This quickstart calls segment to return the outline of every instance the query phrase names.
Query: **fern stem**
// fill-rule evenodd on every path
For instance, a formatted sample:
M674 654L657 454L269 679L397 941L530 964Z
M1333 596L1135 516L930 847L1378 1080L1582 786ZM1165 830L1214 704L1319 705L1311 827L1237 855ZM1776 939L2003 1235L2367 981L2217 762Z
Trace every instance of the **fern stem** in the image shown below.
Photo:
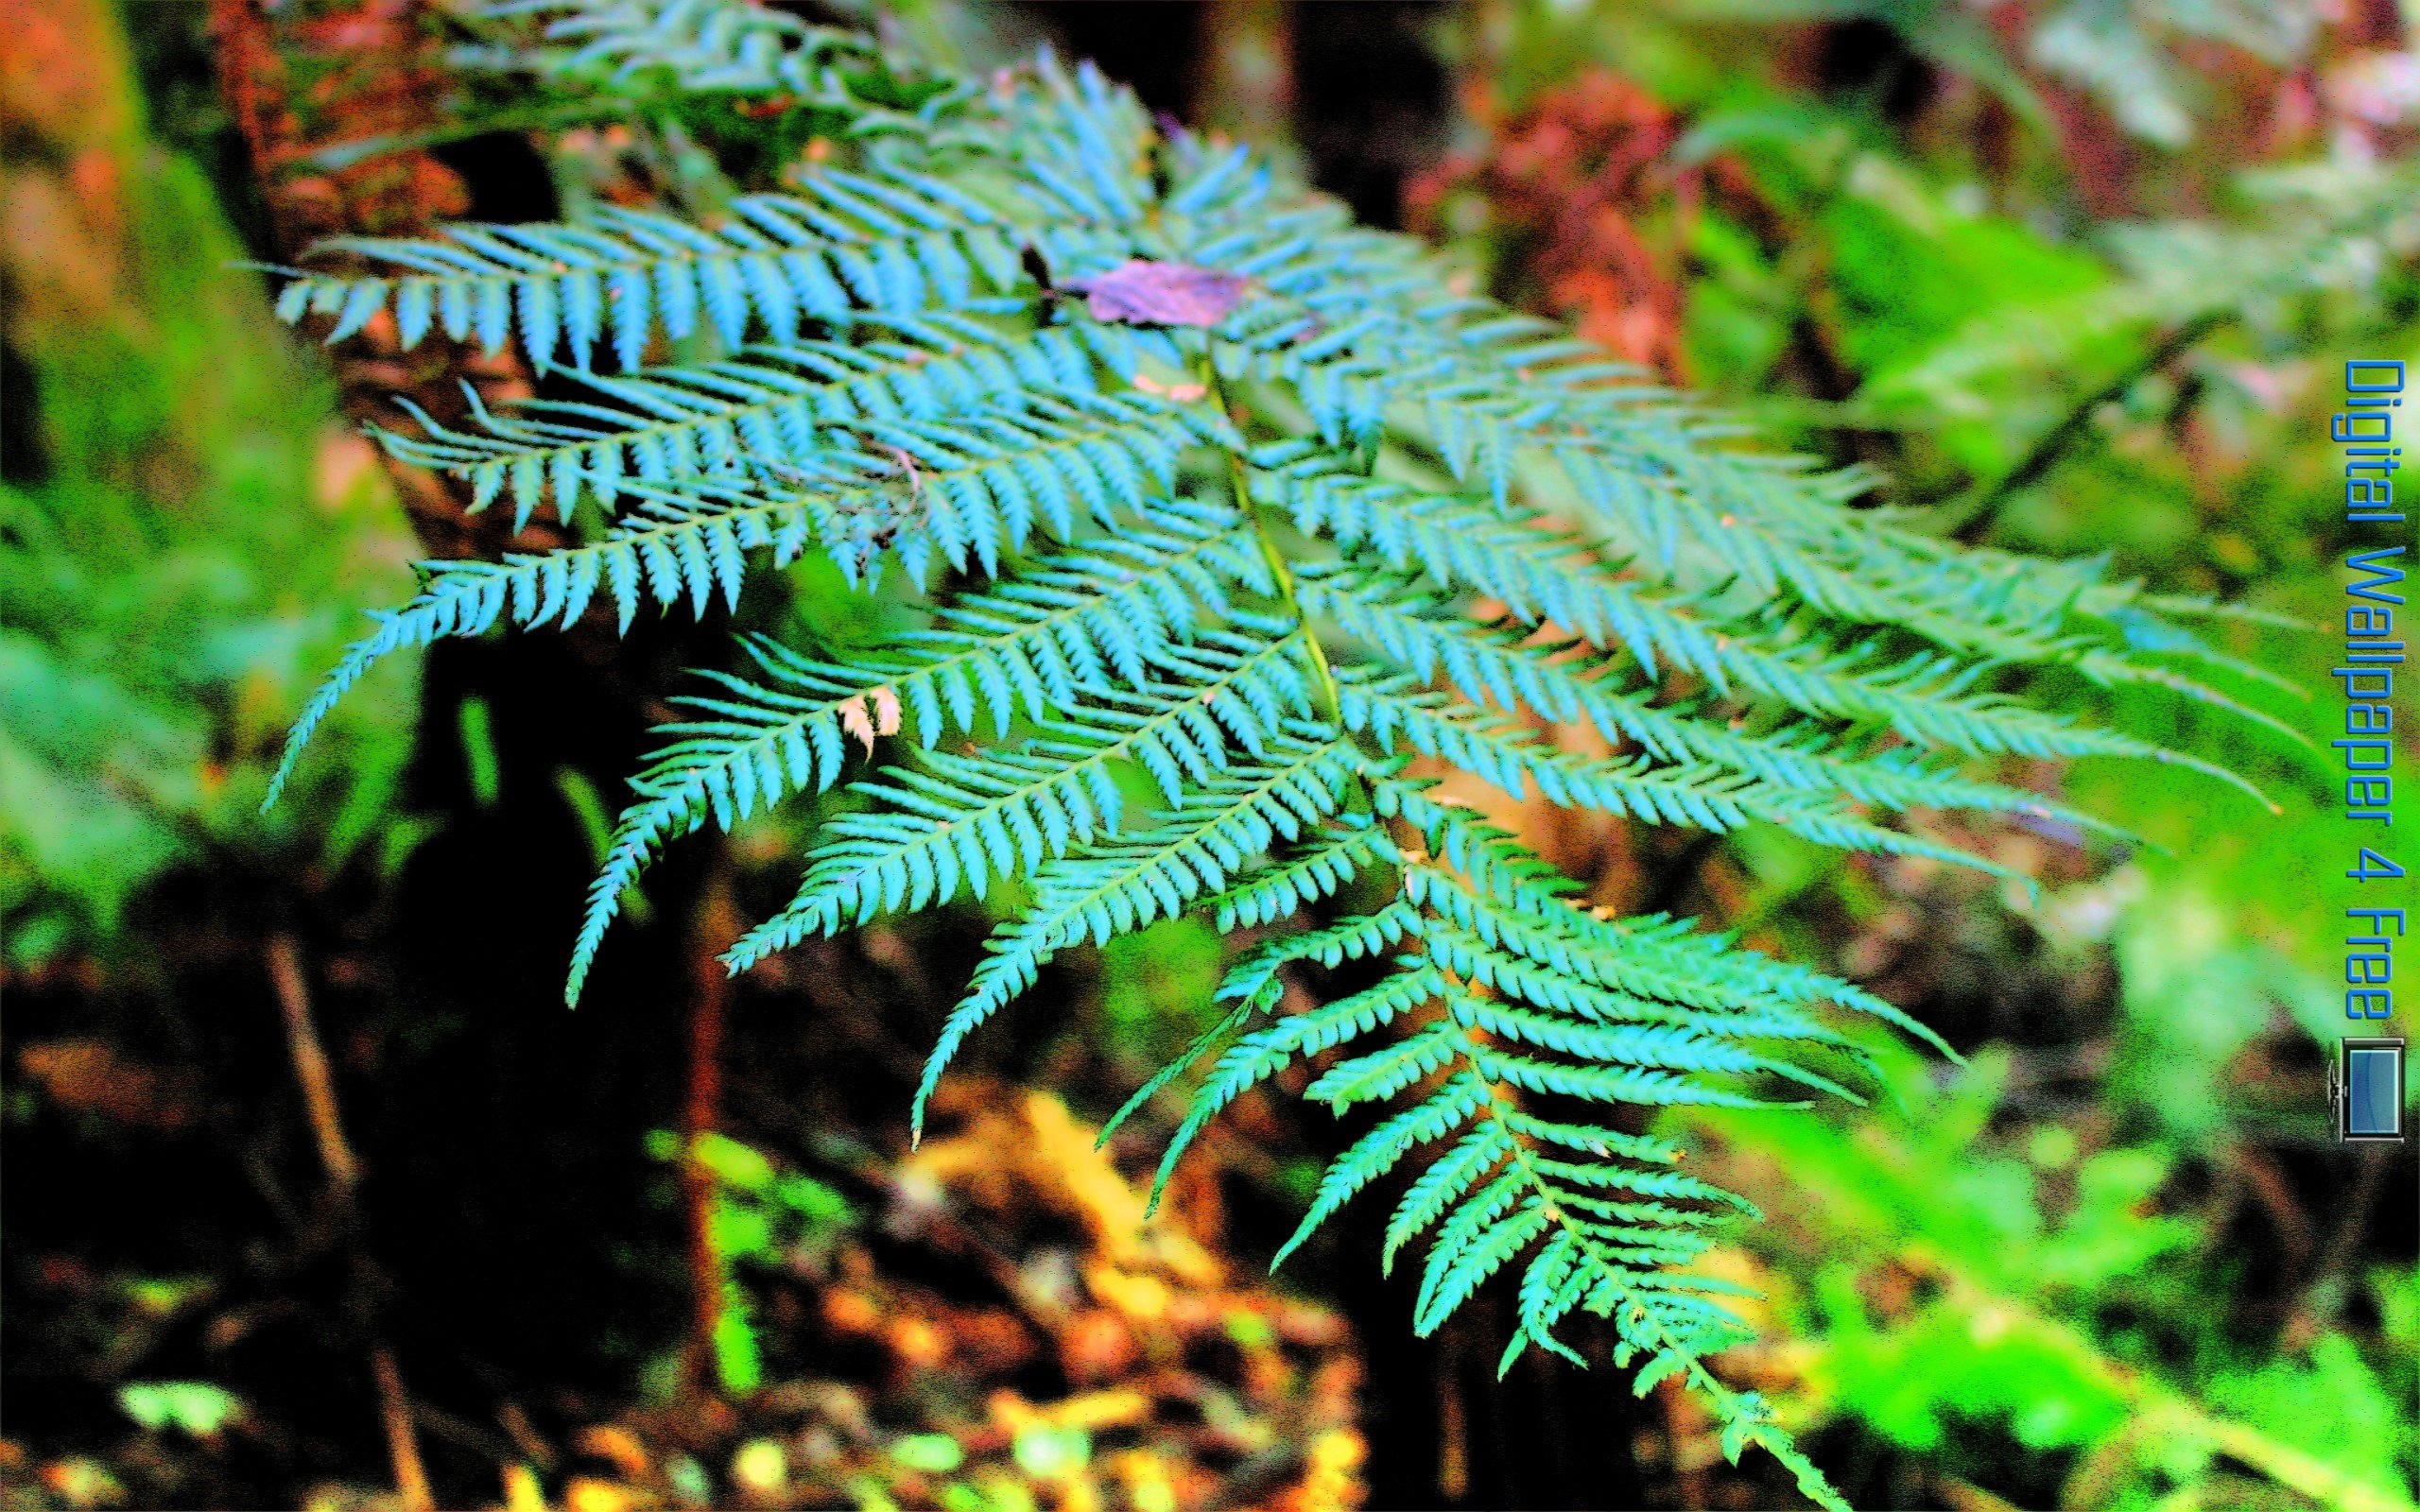
M1247 462L1239 451L1227 447L1225 454L1236 507L1250 523L1256 542L1275 586L1276 595L1299 628L1319 682L1322 703L1322 717L1340 735L1345 729L1340 688L1324 648L1313 631L1310 617L1302 606L1293 572L1268 527L1252 494ZM1232 418L1235 410L1205 340L1201 370L1206 402L1216 406L1219 414Z

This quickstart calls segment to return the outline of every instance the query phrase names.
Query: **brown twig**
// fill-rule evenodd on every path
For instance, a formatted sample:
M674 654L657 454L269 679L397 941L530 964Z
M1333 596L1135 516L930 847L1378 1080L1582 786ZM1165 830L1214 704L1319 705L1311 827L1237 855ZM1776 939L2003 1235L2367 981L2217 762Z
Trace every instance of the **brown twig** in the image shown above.
M1942 1474L1935 1477L1935 1487L1944 1502L1956 1512L2017 1512L2014 1504L1981 1487L1954 1475Z
M328 1062L313 1024L305 979L297 947L291 936L278 933L267 944L267 964L285 1021L288 1047L330 1189L330 1202L349 1220L359 1178L359 1165L344 1135ZM398 1497L406 1512L432 1512L436 1502L418 1446L411 1405L391 1349L374 1330L366 1329L368 1354ZM351 1221L342 1224L352 1254L358 1295L370 1268Z
M268 946L268 964L285 1023L289 1053L300 1082L318 1147L332 1185L348 1197L358 1182L358 1165L341 1128L329 1066L311 1020L306 987L296 946L290 936L273 936Z
M380 1401L381 1415L400 1502L407 1512L433 1512L435 1501L419 1451L411 1406L391 1350L381 1339L370 1345L370 1361Z
M1459 1503L1468 1495L1470 1482L1467 1411L1460 1372L1461 1360L1460 1329L1447 1329L1433 1367L1438 1399L1438 1458L1435 1486L1441 1499Z
M497 1409L497 1419L522 1456L540 1471L552 1473L560 1458L553 1448L536 1431L526 1412L516 1401L507 1400Z
M719 1130L721 1091L721 1056L731 979L719 956L739 935L727 872L718 865L710 875L694 924L687 1086L683 1110L682 1181L694 1320L686 1363L690 1382L700 1393L715 1394L719 1386L714 1346L723 1308L724 1266L712 1234L715 1177L698 1154L703 1138Z

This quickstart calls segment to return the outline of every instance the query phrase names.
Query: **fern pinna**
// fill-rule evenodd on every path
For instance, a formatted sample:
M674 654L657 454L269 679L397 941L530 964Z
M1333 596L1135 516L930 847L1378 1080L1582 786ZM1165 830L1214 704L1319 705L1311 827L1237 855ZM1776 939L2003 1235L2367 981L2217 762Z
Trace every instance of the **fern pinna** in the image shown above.
M1505 1346L1578 1357L1561 1329L1579 1311L1606 1318L1640 1389L1678 1373L1720 1415L1728 1451L1763 1443L1826 1505L1838 1501L1754 1395L1726 1387L1703 1362L1740 1335L1715 1282L1687 1269L1734 1197L1685 1173L1671 1143L1616 1128L1619 1108L1758 1101L1781 1085L1843 1094L1860 1058L1827 1009L1929 1033L1873 995L1666 918L1609 919L1576 902L1577 886L1432 785L1445 765L1570 807L1717 832L1766 822L1826 846L1982 863L1890 821L1910 808L2052 816L2049 801L1974 773L1996 756L2187 758L2037 708L2007 691L2031 668L2165 689L2259 717L2195 679L2193 664L2233 666L2175 622L2213 606L2152 599L2083 565L1955 548L1854 502L1871 484L1737 446L1723 421L1552 328L1466 293L1413 241L1372 232L1240 149L1154 124L1128 94L1047 58L980 80L952 77L733 0L617 0L487 16L551 15L544 29L468 55L638 116L683 92L765 96L763 111L812 110L836 137L786 167L783 192L693 195L693 212L607 207L560 226L460 225L429 241L337 243L364 273L294 275L280 308L341 338L384 312L408 346L435 331L493 350L510 342L581 394L380 435L396 457L466 476L481 503L560 516L569 542L543 553L429 564L421 593L353 648L295 728L287 768L328 706L380 655L439 637L736 603L750 580L821 552L860 590L924 607L922 625L844 662L750 637L742 675L709 674L637 777L571 956L576 999L628 885L668 843L838 782L881 750L805 859L798 896L728 953L735 972L799 939L1019 885L924 1080L1056 956L1195 909L1252 939L1219 990L1225 1020L1137 1098L1208 1062L1167 1160L1244 1089L1310 1061L1307 1095L1342 1115L1383 1113L1325 1173L1302 1231L1393 1172L1407 1174L1383 1258L1425 1245L1415 1328L1431 1332L1495 1274L1516 1271L1518 1329ZM1356 967L1362 989L1309 1008L1283 989L1299 964ZM1594 726L1616 754L1577 755L1539 734L1538 718Z

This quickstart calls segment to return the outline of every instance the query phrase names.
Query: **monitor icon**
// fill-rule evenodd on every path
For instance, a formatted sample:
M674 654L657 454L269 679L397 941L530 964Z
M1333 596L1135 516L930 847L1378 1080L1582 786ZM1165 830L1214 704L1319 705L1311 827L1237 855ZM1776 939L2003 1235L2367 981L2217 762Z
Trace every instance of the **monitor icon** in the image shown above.
M2400 1142L2404 1137L2406 1040L2399 1039L2348 1039L2340 1040L2340 1059L2330 1078L2340 1141L2353 1142Z

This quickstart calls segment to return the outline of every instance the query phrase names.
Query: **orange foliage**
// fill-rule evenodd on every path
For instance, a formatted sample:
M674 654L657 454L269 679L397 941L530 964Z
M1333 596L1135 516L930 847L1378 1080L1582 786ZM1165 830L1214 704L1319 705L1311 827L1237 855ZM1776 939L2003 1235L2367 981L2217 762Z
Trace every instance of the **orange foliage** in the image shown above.
M409 134L433 124L441 81L430 35L414 0L365 0L306 15L272 17L256 0L213 0L213 20L223 93L268 192L281 240L293 250L321 237L342 233L411 234L468 211L468 197L458 177L424 150L383 152L338 169L315 168L310 160L327 147L374 137Z
M1492 229L1510 243L1515 279L1533 282L1546 305L1576 322L1582 335L1675 382L1686 378L1679 341L1682 296L1670 210L1687 206L1699 190L1697 172L1675 168L1669 158L1682 128L1674 113L1628 80L1596 69L1508 114L1484 82L1473 89L1466 109L1491 139L1483 152L1456 154L1407 188L1413 223L1433 233L1442 229L1442 210L1457 193L1477 192L1490 212Z
M1172 1209L1147 1219L1144 1195L1056 1095L953 1077L936 1093L936 1119L958 1125L891 1168L879 1244L846 1244L810 1307L766 1306L769 1348L795 1351L835 1379L784 1380L735 1403L694 1398L583 1435L584 1495L629 1509L664 1505L676 1455L730 1466L733 1483L758 1507L967 1504L967 1488L989 1487L990 1506L1030 1502L1054 1512L1170 1512L1215 1506L1339 1512L1359 1504L1365 1445L1357 1424L1360 1370L1341 1319L1231 1271L1193 1213ZM914 1451L940 1435L951 1440L952 1469L928 1469ZM1046 1460L1034 1450L1080 1435L1081 1452Z

